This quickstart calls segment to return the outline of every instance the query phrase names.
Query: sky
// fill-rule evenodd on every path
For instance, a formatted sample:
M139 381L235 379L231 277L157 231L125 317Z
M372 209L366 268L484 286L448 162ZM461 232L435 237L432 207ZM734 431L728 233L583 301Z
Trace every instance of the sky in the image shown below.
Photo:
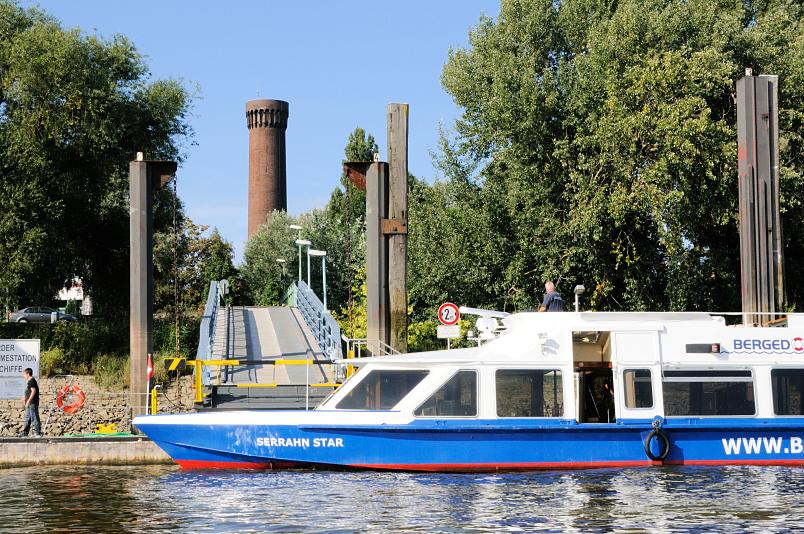
M193 222L217 228L235 247L237 261L241 261L247 230L248 132L245 120L245 101L257 98L281 99L290 102L287 142L288 211L293 215L324 205L339 182L344 148L350 132L358 125L376 137L382 160L386 159L386 104L393 102L409 103L409 172L429 182L438 177L430 154L437 149L439 123L449 128L460 111L440 85L440 74L451 47L466 47L469 29L477 24L482 14L495 18L499 10L498 0L318 1L270 1L142 0L135 2L45 0L37 2L22 1L23 7L37 6L59 19L64 26L107 38L124 33L145 57L153 79L175 78L197 93L190 122L195 132L193 144L185 147L186 158L178 170L178 191Z

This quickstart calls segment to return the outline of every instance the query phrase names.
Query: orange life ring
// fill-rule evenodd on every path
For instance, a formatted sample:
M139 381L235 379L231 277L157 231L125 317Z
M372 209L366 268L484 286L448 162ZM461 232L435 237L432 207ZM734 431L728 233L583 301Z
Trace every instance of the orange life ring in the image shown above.
M73 385L67 385L58 391L56 398L57 406L66 413L71 414L76 412L82 408L84 404L86 396L84 392L77 386Z

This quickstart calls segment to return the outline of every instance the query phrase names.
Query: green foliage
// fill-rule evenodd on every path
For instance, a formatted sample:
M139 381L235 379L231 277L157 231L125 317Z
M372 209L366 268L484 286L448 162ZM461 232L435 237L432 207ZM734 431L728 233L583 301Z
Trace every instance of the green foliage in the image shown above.
M94 359L103 354L128 354L128 321L124 319L100 319L87 321L61 322L51 326L46 325L39 328L38 337L42 338L42 347L53 348L59 347L64 353L65 362L72 367L85 366L90 368Z
M346 220L365 220L365 192L359 189L346 178L346 173L341 173L341 187L333 191L328 208L338 213L340 217ZM357 162L362 161L373 161L374 154L379 152L378 146L373 136L357 126L354 131L350 134L344 150L345 161Z
M497 234L492 217L477 200L478 187L457 181L429 184L411 179L409 195L409 300L418 318L435 318L435 308L448 299L457 303L481 307L490 306L495 307L504 293L502 282L504 275L501 269L505 261L504 251L496 240Z
M176 333L175 324L171 318L154 321L153 339L155 355L168 356L175 356L175 349ZM180 351L180 355L184 357L194 356L198 345L200 322L200 316L198 317L182 317L179 330Z
M336 310L332 310L332 315L338 322L341 328L343 335L351 339L365 339L367 336L367 318L366 295L366 274L365 269L359 269L354 279L352 286L352 300Z
M444 341L436 338L438 321L435 317L418 321L413 321L408 324L408 346L409 352L417 352L439 350L444 348Z
M120 390L128 388L130 377L129 366L130 362L128 356L102 354L93 362L93 372L95 383L104 388L114 390Z
M470 32L470 48L451 50L441 81L463 111L450 138L444 137L438 160L449 185L436 184L433 190L447 189L421 217L431 221L450 213L457 227L466 230L456 212L469 211L476 228L464 253L469 273L460 268L460 256L441 240L442 233L412 238L412 300L430 301L441 294L467 304L520 308L537 306L545 279L554 278L565 294L578 282L591 289L585 304L597 309L739 309L739 292L734 85L747 65L756 73L780 74L780 131L782 196L789 296L800 304L804 269L802 203L804 184L802 159L804 56L801 4L783 1L758 2L694 0L569 0L503 1L497 21L485 18ZM418 255L444 248L442 280L417 280L427 272ZM411 235L414 222L415 205L411 205Z
M279 305L286 286L297 278L298 250L294 242L297 238L297 232L288 226L297 222L285 212L275 211L249 240L245 248L244 262L241 268L242 277L251 294L254 304L264 306ZM283 277L283 267L276 259L284 259L285 273Z
M77 316L80 314L80 309L76 300L72 299L67 302L65 309L65 313Z
M40 371L43 377L56 374L94 374L99 384L114 388L127 387L128 379L129 325L127 319L107 318L58 323L54 325L0 323L0 339L40 339L41 350ZM155 320L154 325L154 356L155 374L158 380L166 380L166 373L162 372L164 357L175 355L175 327L172 320ZM181 355L187 357L194 354L198 343L200 318L184 318L180 330Z
M40 358L40 364L39 368L41 377L49 377L64 374L69 374L70 366L66 360L64 352L61 348L55 347L50 349L41 351Z
M65 281L79 275L92 293L96 312L106 314L124 311L128 301L128 206L127 183L128 163L137 151L143 151L148 159L181 159L180 142L193 133L187 123L190 95L180 83L172 80L149 81L148 68L135 48L123 35L106 40L74 30L64 30L55 20L36 9L27 10L8 0L0 0L0 209L0 305L6 309L35 302L47 302ZM165 218L157 216L157 224Z
M177 241L175 232L171 229L155 233L154 239L154 275L155 283L154 308L156 316L165 317L175 316L176 271L173 262L178 259L178 289L180 298L179 309L182 316L195 316L202 312L206 301L210 281L225 279L230 280L231 296L235 297L243 292L242 286L237 269L233 265L233 250L231 244L223 239L216 228L207 235L208 227L195 225L190 219L185 218ZM174 249L177 256L174 260Z

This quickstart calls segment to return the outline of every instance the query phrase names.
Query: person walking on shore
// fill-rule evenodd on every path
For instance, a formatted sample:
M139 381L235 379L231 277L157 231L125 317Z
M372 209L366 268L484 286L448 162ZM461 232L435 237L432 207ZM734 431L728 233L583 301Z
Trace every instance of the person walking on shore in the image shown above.
M35 437L41 437L41 424L38 410L39 400L39 387L37 382L33 375L33 370L30 368L26 368L23 373L26 383L25 395L23 398L25 405L25 409L24 426L22 431L17 437L23 437L27 436L32 424Z
M561 296L555 289L555 284L551 281L547 281L545 284L546 295L540 308L539 307L539 312L547 312L564 311L564 304Z

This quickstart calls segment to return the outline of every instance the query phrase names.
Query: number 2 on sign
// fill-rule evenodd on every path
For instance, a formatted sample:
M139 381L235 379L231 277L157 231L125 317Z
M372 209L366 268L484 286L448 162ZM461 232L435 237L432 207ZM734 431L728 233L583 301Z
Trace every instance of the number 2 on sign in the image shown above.
M438 310L438 317L441 323L445 325L449 326L457 324L460 318L459 308L454 304L448 302L441 305Z

